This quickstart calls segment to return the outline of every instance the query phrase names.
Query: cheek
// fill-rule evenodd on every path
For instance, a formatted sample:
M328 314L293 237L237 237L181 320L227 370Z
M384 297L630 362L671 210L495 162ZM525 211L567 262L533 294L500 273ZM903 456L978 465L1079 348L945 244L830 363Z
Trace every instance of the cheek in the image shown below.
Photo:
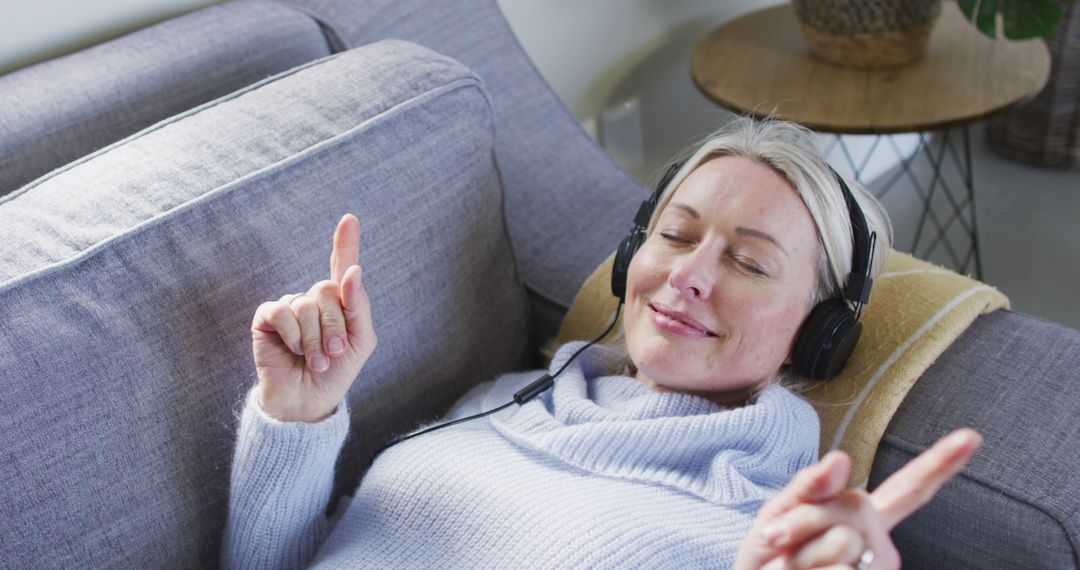
M651 254L645 246L635 255L628 270L627 285L623 320L623 329L628 349L632 350L631 355L646 348L639 342L641 336L649 327L648 321L650 317L646 301L657 293L666 281L666 272L661 259Z
M643 246L634 256L628 269L627 284L627 295L628 303L633 296L652 291L665 282L667 273L662 260L651 252L651 247Z
M733 321L742 324L743 346L759 353L786 353L790 351L796 335L809 311L809 298L778 298L774 296L762 296L762 298L746 298L744 302L729 303L726 308L727 315Z

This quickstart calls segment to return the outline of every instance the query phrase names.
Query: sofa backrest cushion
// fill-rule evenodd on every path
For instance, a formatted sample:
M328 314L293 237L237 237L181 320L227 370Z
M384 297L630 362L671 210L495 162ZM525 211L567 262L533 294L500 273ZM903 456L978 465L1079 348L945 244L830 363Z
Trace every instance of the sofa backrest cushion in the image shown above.
M0 509L7 562L16 567L213 567L226 514L230 462L241 399L255 381L249 329L256 306L328 278L332 231L343 213L355 212L364 228L361 260L380 345L349 393L353 432L338 464L337 496L352 489L373 451L385 441L445 409L471 385L524 365L528 352L528 301L516 271L502 213L503 200L492 148L492 117L482 82L462 64L404 41L386 41L344 52L286 72L158 124L49 174L0 200L0 448Z
M316 22L302 12L270 0L237 0L178 17L85 50L0 76L0 196L11 191L41 175L163 119L290 68L329 54L327 41Z
M496 151L507 197L507 218L522 277L533 298L539 344L555 335L563 315L587 277L625 237L640 203L650 193L588 136L543 79L517 41L496 0L282 0L318 16L348 45L355 46L388 38L399 38L414 42L462 62L483 77L493 103L496 128Z

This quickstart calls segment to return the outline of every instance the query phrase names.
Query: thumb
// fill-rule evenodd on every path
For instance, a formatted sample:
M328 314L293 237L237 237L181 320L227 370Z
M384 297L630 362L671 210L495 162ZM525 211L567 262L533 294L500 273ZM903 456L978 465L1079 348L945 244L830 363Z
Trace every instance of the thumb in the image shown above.
M348 335L351 345L356 349L362 352L368 352L374 348L375 336L372 319L370 300L362 280L362 271L360 265L354 265L347 268L341 283L341 296Z

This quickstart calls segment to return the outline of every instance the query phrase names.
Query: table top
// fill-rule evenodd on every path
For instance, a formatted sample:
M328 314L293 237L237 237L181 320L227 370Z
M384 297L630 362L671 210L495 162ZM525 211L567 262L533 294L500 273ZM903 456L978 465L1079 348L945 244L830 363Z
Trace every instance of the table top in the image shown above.
M736 111L761 117L770 115L791 120L828 133L879 134L933 130L964 124L986 116L1010 104L1035 96L1047 84L1050 68L1050 54L1042 39L1018 41L990 40L964 19L955 3L945 2L930 39L926 56L914 63L889 69L867 70L840 67L814 57L802 36L791 3L753 12L721 25L695 46L690 63L694 82L709 99Z

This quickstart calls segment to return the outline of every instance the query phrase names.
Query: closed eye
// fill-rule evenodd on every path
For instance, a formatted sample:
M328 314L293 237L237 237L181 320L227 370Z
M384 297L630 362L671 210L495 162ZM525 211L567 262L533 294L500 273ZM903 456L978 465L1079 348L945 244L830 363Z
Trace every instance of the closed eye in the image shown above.
M683 244L690 243L690 240L683 239L673 234L667 233L660 233L661 238L669 242Z
M737 264L755 275L762 276L766 276L767 274L757 266L749 262L742 258L736 256L733 258Z
M753 263L749 261L745 258L738 255L731 256L735 263L753 275L764 277L769 276L766 272ZM692 243L692 240L681 238L674 234L660 231L659 235L665 241L674 244L683 245Z

